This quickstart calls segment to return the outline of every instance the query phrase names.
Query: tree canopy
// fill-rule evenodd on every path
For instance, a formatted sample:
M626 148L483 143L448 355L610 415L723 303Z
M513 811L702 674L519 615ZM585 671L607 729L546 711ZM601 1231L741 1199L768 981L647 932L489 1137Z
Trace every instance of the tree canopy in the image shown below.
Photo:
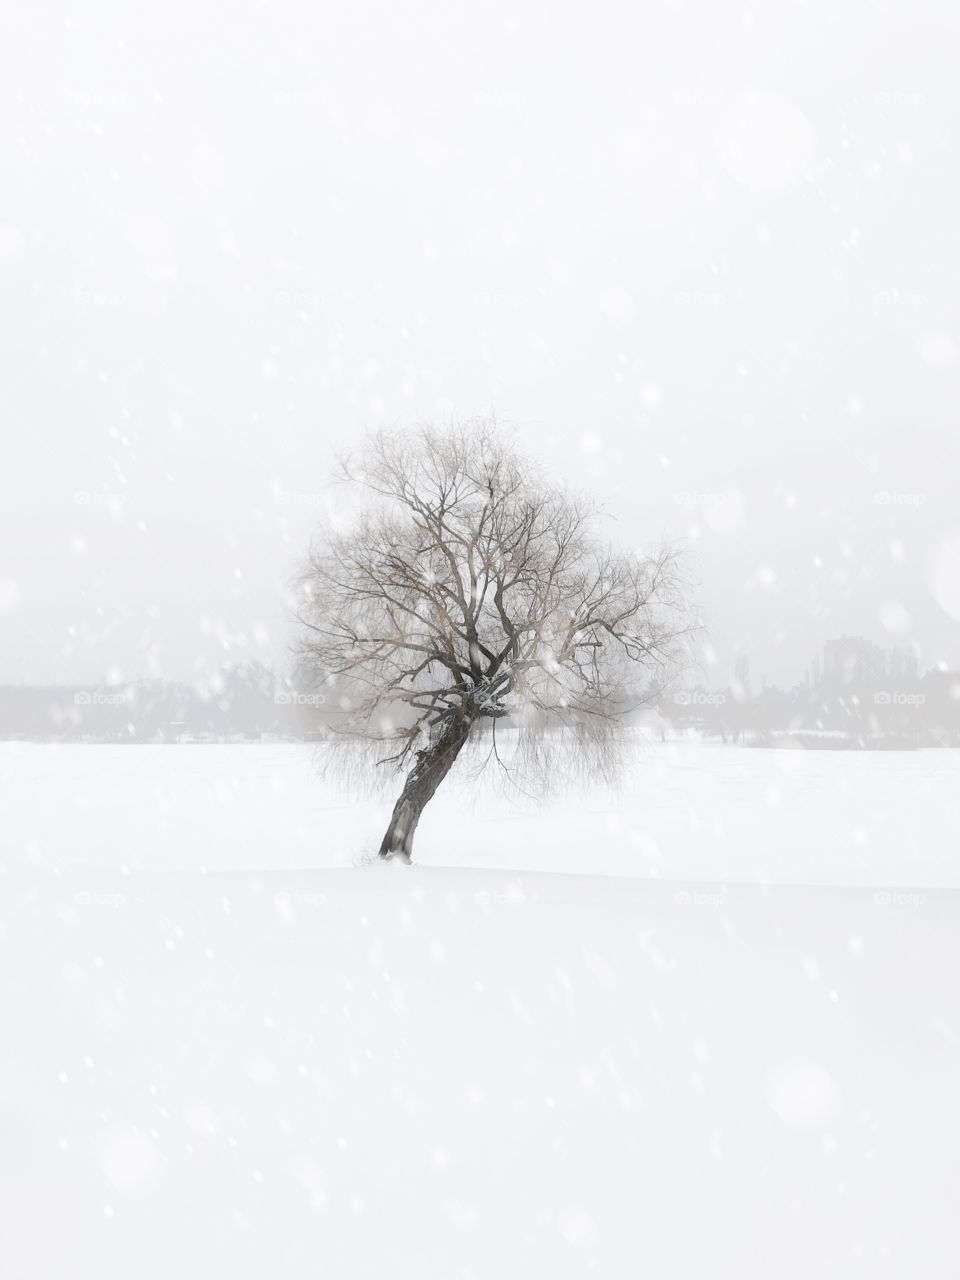
M402 768L414 763L423 773L442 748L454 759L476 725L509 719L521 739L540 742L552 730L564 730L568 750L602 759L627 708L655 696L683 653L690 620L678 554L670 548L647 554L614 550L602 536L597 506L550 483L510 445L495 424L486 421L442 429L428 427L374 434L358 456L342 463L342 477L363 491L368 501L351 527L324 531L312 549L301 580L302 657L308 668L343 687L347 697L339 732L354 743L368 743L377 762Z

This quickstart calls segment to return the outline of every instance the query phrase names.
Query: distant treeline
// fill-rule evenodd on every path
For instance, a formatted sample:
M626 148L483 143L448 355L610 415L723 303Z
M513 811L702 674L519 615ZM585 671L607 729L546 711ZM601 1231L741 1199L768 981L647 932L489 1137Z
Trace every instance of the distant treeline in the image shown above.
M810 747L899 748L960 746L960 673L935 670L894 683L880 679L846 678L838 674L825 675L814 684L803 684L788 690L768 686L753 696L735 685L721 691L699 687L674 693L660 702L659 711L678 731L693 730L724 741L758 745L775 745L789 739Z
M323 692L301 690L259 664L226 669L202 685L158 679L82 686L0 686L0 738L46 741L145 742L305 740L323 736L330 717L330 698Z
M0 685L0 738L41 741L131 743L254 741L306 741L323 739L341 719L341 694L331 687L318 690L301 687L258 664L228 668L201 685L160 679L78 686ZM771 685L752 695L735 681L725 689L692 688L672 691L657 704L662 734L694 732L720 741L762 746L789 743L813 747L898 748L960 746L960 673L933 671L894 684L828 674L813 683L786 690ZM638 717L650 731L649 710Z

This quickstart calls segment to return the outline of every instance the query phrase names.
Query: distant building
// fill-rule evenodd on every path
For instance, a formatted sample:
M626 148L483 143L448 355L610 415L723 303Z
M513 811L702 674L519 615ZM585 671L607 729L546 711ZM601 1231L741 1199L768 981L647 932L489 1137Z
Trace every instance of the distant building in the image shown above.
M919 665L916 651L911 646L899 646L884 651L887 678L893 683L915 681L919 674Z
M828 640L824 646L823 674L825 679L846 684L881 684L886 678L885 661L879 647L862 637L854 636L844 636Z
M734 667L734 678L739 688L738 689L740 696L748 698L751 696L751 692L749 659L746 655L742 655L737 660Z
M881 647L860 636L844 636L829 640L824 644L823 659L823 680L832 683L883 686L915 682L919 677L919 665L916 650L910 646Z

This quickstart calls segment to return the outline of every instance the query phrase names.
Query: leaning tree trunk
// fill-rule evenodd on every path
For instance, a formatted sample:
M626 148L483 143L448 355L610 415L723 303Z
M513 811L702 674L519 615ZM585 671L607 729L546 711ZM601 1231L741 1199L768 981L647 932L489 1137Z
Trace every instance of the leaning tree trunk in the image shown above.
M473 722L468 718L457 718L449 722L435 742L417 753L417 762L406 779L402 793L396 804L379 852L381 859L399 855L407 862L411 861L413 838L421 813L449 771L469 736Z

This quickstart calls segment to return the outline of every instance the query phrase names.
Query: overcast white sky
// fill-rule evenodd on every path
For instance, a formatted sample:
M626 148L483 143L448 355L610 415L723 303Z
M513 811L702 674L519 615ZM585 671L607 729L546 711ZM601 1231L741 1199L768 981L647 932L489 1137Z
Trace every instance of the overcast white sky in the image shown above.
M960 303L958 299L960 5L916 0L829 3L457 4L43 4L7 5L0 34L0 326L4 463L0 476L0 680L77 680L157 674L186 677L247 656L284 664L289 636L285 590L323 509L331 451L358 441L366 425L497 412L531 453L607 502L615 536L633 544L684 534L723 679L738 650L750 653L754 675L792 681L831 634L919 644L923 661L960 666Z

